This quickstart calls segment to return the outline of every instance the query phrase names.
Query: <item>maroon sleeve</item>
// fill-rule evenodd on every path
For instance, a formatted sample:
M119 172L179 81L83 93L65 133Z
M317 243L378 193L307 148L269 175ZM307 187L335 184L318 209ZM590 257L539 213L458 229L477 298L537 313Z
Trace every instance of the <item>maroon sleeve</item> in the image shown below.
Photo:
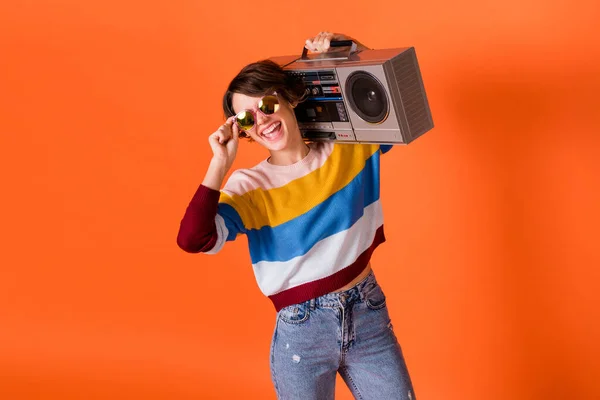
M205 252L211 250L214 246L218 238L215 221L220 195L219 191L200 185L189 204L181 221L177 241L178 246L185 251L191 253Z

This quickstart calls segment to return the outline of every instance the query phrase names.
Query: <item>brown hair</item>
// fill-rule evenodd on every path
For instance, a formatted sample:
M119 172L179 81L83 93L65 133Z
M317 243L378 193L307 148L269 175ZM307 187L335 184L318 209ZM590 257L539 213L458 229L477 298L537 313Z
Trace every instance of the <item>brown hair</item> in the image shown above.
M303 100L305 96L305 86L302 80L286 73L279 65L270 60L262 60L245 66L231 82L228 87L224 95L222 104L225 117L228 118L235 115L232 106L232 97L234 93L244 94L250 96L263 96L276 92L286 100L289 104L296 104ZM246 133L240 132L240 137L249 137Z

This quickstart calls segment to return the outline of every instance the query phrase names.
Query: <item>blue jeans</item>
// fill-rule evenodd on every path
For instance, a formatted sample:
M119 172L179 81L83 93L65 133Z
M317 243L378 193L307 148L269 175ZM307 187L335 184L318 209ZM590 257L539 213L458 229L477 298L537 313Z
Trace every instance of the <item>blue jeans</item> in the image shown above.
M334 399L336 373L339 373L356 399L391 400L415 400L412 384L400 346L394 333L386 305L385 296L372 271L365 279L347 291L328 294L312 300L283 308L278 313L271 348L271 373L278 399L325 400Z

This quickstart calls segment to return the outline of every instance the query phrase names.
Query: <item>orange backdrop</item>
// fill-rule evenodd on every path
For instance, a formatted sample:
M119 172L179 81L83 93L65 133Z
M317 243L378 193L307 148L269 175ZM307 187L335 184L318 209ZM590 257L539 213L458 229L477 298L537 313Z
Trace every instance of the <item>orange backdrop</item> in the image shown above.
M598 113L600 82L599 2L527 0L486 1L358 2L250 2L70 0L1 2L0 9L0 177L2 184L0 215L0 399L275 399L269 376L268 355L275 309L256 287L244 238L215 256L189 255L177 248L175 239L184 209L204 175L211 153L206 138L221 123L220 98L228 82L243 65L262 58L300 53L305 38L322 30L348 33L373 48L416 46L436 128L408 146L394 148L383 160L382 192L388 242L377 250L372 263L388 297L392 318L405 353L418 397L423 400L600 399L599 291L600 157ZM266 155L257 145L242 143L234 168L249 167ZM346 388L338 384L339 399L351 399Z

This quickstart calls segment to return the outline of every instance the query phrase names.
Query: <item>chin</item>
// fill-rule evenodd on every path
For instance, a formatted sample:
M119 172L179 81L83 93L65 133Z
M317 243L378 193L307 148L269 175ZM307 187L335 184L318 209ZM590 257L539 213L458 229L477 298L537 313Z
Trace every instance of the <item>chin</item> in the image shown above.
M263 142L263 146L267 149L271 151L280 151L286 149L288 146L287 140L283 139L281 140L280 140L275 143Z

